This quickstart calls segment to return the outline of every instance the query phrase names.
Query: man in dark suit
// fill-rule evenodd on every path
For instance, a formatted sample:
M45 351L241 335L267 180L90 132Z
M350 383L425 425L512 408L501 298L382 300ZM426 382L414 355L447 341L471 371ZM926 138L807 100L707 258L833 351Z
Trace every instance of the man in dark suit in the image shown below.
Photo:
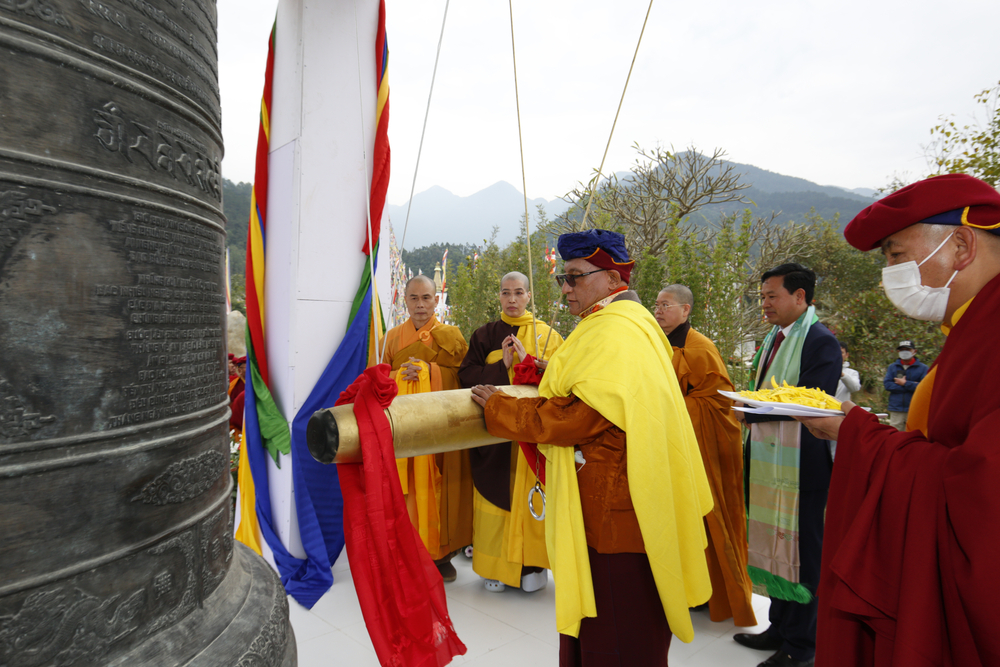
M746 487L748 491L749 570L755 583L766 584L771 600L769 629L758 635L739 633L733 637L739 643L754 649L776 651L758 667L796 667L814 664L817 604L815 594L819 581L825 507L832 468L829 442L815 437L789 417L770 417L760 414L738 413L750 427L750 440L745 452ZM843 365L838 341L826 327L818 322L812 302L816 279L815 272L799 264L791 263L776 267L762 275L761 296L764 316L773 326L756 358L756 389L770 388L772 378L778 383L820 389L834 396Z

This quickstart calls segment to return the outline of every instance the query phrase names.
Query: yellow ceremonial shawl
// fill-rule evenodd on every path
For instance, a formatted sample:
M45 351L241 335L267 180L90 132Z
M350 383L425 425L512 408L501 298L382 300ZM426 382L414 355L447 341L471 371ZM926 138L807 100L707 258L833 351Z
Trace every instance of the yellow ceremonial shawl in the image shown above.
M396 459L403 494L415 493L416 527L422 541L433 555L440 542L440 520L439 511L442 481L442 477L433 455L412 457L412 466L408 466L409 459ZM400 395L424 393L431 391L431 377L429 364L423 361L418 361L421 368L417 382L408 382L398 373L395 378Z
M695 637L688 609L706 602L712 593L705 553L707 542L703 518L712 509L713 500L698 445L671 363L671 347L659 326L646 309L632 301L617 301L583 319L550 361L539 390L545 398L575 395L625 432L629 488L650 564L671 631L685 643ZM538 444L546 458L547 498L546 541L555 584L558 632L578 637L581 618L597 616L576 474L573 448Z
M550 359L554 353L563 342L561 335L553 329L549 336L550 328L546 323L536 320L530 312L526 312L520 316L515 318L501 313L501 320L509 325L518 327L516 337L524 346L527 353L540 359ZM487 365L501 360L503 356L502 350L498 349L490 352L486 360ZM515 351L514 361L508 369L508 375L512 383L514 376L514 365L523 361Z
M461 479L461 455L426 455L396 460L402 492L411 497L408 508L411 512L411 518L432 558L439 559L471 540L471 507L464 514L460 504L464 499ZM469 347L457 327L442 324L433 316L419 329L415 329L411 318L386 333L385 361L392 365L391 376L398 386L401 395L460 388L456 371ZM400 366L412 358L417 359L421 369L417 382L407 382L397 373ZM468 481L468 495L471 502L471 477Z

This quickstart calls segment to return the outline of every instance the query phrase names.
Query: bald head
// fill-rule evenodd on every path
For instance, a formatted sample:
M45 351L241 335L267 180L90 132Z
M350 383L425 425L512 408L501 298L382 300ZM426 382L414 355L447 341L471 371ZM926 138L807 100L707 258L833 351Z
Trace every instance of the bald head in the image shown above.
M687 286L680 284L672 284L663 288L660 293L661 295L666 294L671 295L678 304L684 304L693 307L694 303L692 291Z
M407 282L405 290L405 303L410 317L415 328L419 329L429 322L433 315L439 299L434 282L426 276L421 274L412 278Z
M666 336L670 334L678 327L687 321L693 305L693 294L688 287L678 284L674 284L663 288L657 296L654 317Z
M522 273L516 271L512 271L504 275L501 280L501 287L509 281L517 281L525 291L529 291L529 281L527 276Z
M501 279L500 302L502 311L507 317L518 318L524 314L530 299L529 285L527 277L523 274L515 271L507 274Z
M424 287L428 287L433 292L437 289L432 279L423 274L418 274L408 280L405 286L404 293L409 294L412 287L416 286L417 284L422 283Z

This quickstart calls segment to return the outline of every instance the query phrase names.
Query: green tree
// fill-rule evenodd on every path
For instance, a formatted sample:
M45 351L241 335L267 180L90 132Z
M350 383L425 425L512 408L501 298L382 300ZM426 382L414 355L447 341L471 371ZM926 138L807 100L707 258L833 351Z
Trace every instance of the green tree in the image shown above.
M766 270L791 258L807 254L811 238L806 225L778 223L775 216L756 216L749 210L724 216L719 222L697 227L681 224L667 231L666 240L659 258L646 251L638 261L631 285L639 294L644 305L651 307L659 290L666 284L680 283L692 289L695 303L690 320L693 326L715 342L728 366L731 378L739 389L749 385L748 362L756 346L770 327L762 321L758 297L760 276Z
M500 317L499 298L500 279L508 272L515 271L529 274L523 216L519 238L501 250L496 243L496 228L475 262L471 257L457 269L457 275L449 284L449 302L453 322L468 337L481 326ZM553 244L553 239L540 230L531 234L532 273L534 310L536 317L550 324L555 320L554 328L566 337L576 321L560 302L561 292L550 272L552 265L545 260L545 250ZM543 207L539 206L537 228L548 221Z
M996 86L982 90L974 98L979 105L983 117L975 119L972 123L959 126L953 116L940 116L938 125L931 128L932 143L924 148L934 174L951 173L965 173L981 179L995 186L1000 185L1000 81Z
M748 201L742 192L750 186L725 158L726 152L718 148L709 156L699 153L693 146L680 154L664 148L644 149L635 143L634 150L639 155L626 176L613 175L599 188L594 188L594 179L586 187L582 184L563 198L574 205L544 229L553 235L590 228L616 229L625 235L630 257L641 257L644 251L658 258L673 238L672 233L683 221L706 205ZM588 219L584 222L583 213L594 191L594 199ZM613 224L608 225L600 214L609 217Z
M230 289L231 304L232 310L237 310L246 315L245 294L246 289L245 284L245 275L241 273L239 274L233 274L231 278Z
M859 371L863 384L864 396L855 396L855 401L879 411L885 411L888 401L888 395L883 385L883 379L888 365L897 358L896 347L900 340L913 340L918 350L918 355L924 363L931 364L939 353L945 338L937 323L914 320L903 315L890 303L880 287L861 293L842 307L843 322L835 332L838 338L848 344L852 366Z
M471 256L475 251L475 246L468 244L435 243L430 245L412 249L402 249L401 254L402 263L416 275L419 271L426 275L433 277L435 266L440 263L445 252L448 251L448 264L447 271L450 279L459 265L465 262L465 258Z
M226 245L230 252L230 265L232 273L242 275L245 271L246 247L252 196L252 184L243 182L235 183L227 179L223 179L223 210L227 220L227 236Z
M499 229L494 227L491 236L485 243L477 259L472 256L465 257L466 261L459 265L448 287L448 301L452 321L462 332L466 339L480 326L499 317L499 286L500 278L511 269L505 268L503 254L495 242Z

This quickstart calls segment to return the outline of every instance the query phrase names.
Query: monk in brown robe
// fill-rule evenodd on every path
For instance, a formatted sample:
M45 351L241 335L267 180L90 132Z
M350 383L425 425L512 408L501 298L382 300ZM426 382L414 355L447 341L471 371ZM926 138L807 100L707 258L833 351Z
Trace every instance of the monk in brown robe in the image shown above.
M741 431L731 409L732 401L717 392L735 390L715 343L692 328L688 320L693 306L693 294L687 286L676 284L665 287L658 295L653 315L673 348L672 362L698 442L712 492L715 507L705 518L709 545L706 554L713 592L708 604L711 621L719 622L732 617L736 626L755 626L757 622L751 604L752 584L747 573L747 523L744 502L744 473Z
M560 633L560 667L665 666L672 634L689 643L695 637L688 609L710 598L710 581L704 554L706 542L703 518L711 506L711 494L681 393L672 375L669 342L628 284L634 263L629 259L622 234L602 229L561 235L557 244L567 272L556 276L571 312L582 319L550 361L535 363L545 367L538 398L513 399L489 384L472 387L473 399L484 407L487 430L496 437L538 444L545 458L546 542L555 585L557 629Z
M450 559L460 550L472 543L473 486L468 451L459 451L396 460L410 517L430 555L435 561L445 581L454 581L457 575ZM405 289L405 299L410 319L387 332L383 359L392 367L391 376L400 387L400 394L459 389L458 369L468 349L468 345L457 327L440 323L433 312L439 300L434 283L427 276L419 275L409 280Z

